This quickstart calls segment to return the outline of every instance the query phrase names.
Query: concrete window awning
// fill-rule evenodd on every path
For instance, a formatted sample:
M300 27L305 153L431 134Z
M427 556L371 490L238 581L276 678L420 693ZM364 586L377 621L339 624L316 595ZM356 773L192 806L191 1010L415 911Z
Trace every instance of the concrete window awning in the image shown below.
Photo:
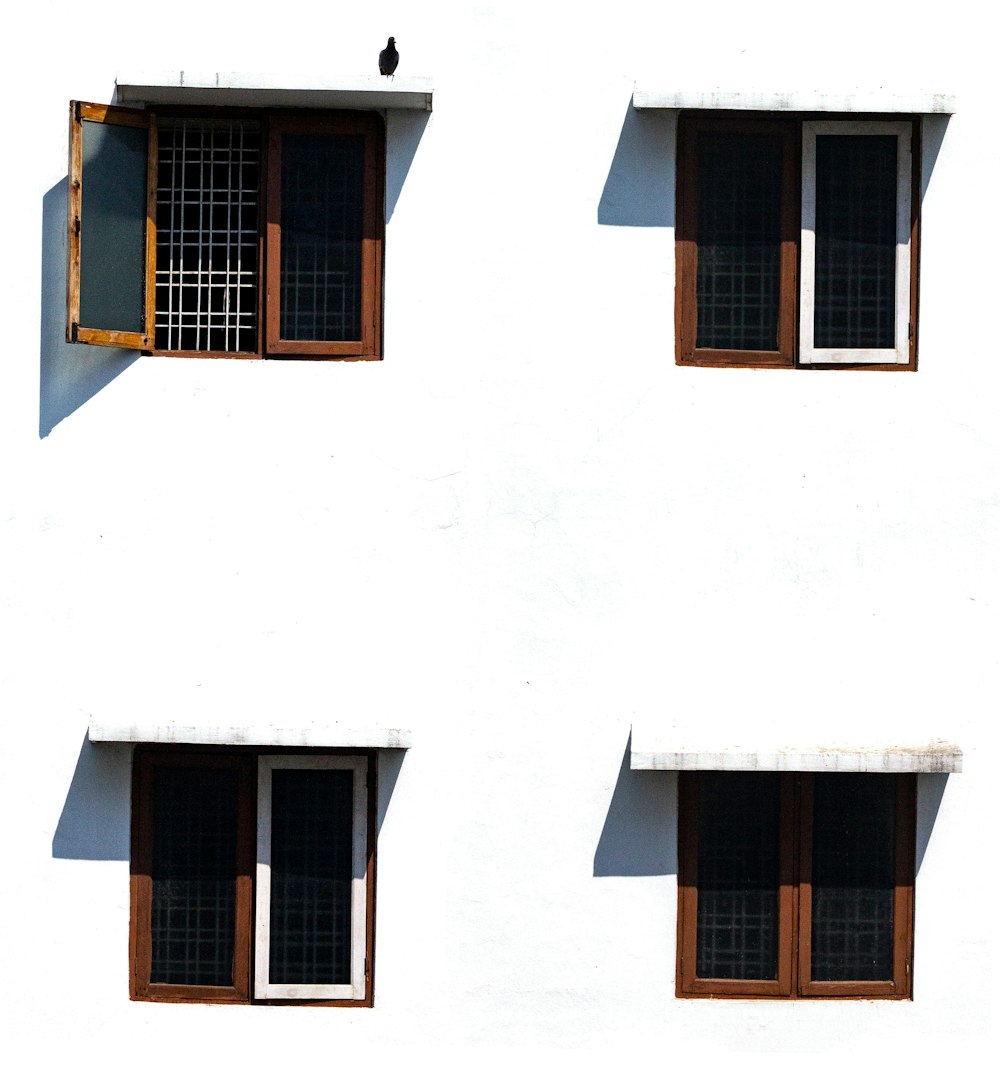
M641 81L635 84L632 103L636 109L699 110L730 110L822 112L948 115L956 113L956 98L951 94L923 89L901 90L846 88L806 91L793 91L713 88L683 89Z
M400 728L361 724L347 724L336 721L320 721L268 723L178 723L173 721L129 722L91 720L87 735L91 742L145 743L164 744L206 744L210 745L319 748L409 749L412 739L410 731Z
M781 745L756 747L720 744L679 744L634 729L631 748L631 768L637 770L696 771L777 771L920 773L956 773L962 771L962 750L956 745L942 741L908 745Z
M402 110L433 111L433 83L430 78L417 76L387 78L379 75L311 76L307 73L260 73L169 71L129 73L116 76L115 105L137 107L176 106L262 108L296 108Z

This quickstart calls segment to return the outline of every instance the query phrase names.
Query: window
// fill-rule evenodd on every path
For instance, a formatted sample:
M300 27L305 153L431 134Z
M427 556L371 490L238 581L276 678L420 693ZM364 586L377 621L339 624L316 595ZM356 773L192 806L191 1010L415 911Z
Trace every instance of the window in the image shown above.
M681 774L677 993L682 996L909 998L911 991L912 923L915 829L915 776L860 773L690 772Z
M776 367L914 367L916 356L917 234L919 198L913 161L919 130L916 119L829 119L829 115L718 114L682 113L678 134L677 307L677 361L683 364Z
M166 114L73 102L71 110L67 340L169 354L260 357L373 358L381 357L384 127L376 112L252 111Z
M276 754L205 747L199 749L138 747L134 761L130 955L132 998L146 1000L219 1002L294 1001L370 1005L373 937L374 834L374 755Z

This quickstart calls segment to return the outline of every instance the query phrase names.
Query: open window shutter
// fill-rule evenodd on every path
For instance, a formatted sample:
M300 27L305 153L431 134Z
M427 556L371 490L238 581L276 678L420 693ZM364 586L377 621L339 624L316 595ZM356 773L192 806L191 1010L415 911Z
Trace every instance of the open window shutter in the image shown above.
M142 350L153 347L155 274L155 194L156 128L150 113L71 101L68 214L67 341Z

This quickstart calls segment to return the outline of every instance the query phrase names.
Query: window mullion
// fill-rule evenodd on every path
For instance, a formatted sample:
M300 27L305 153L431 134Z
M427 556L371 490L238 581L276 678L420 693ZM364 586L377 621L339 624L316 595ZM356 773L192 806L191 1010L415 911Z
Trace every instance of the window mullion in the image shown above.
M780 785L780 804L779 827L780 837L779 934L778 977L780 993L786 996L794 996L796 987L797 938L799 923L798 908L799 898L797 882L797 819L799 812L799 796L798 773L783 773Z
M811 972L812 894L812 861L814 798L814 779L807 773L796 773L796 793L798 808L796 840L796 884L795 889L797 897L796 916L797 927L794 951L797 957L797 964L795 973L797 994L801 996L810 981Z

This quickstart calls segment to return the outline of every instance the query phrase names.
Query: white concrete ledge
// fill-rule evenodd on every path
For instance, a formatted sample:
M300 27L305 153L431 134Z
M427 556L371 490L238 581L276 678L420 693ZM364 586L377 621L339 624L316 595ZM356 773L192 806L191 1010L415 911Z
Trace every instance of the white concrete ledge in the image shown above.
M745 110L773 111L917 114L953 114L956 110L956 99L953 95L923 90L914 90L907 92L889 91L881 88L873 90L819 91L735 90L720 89L682 90L640 83L635 84L632 103L636 109Z
M174 744L182 743L239 746L363 748L406 749L411 747L411 733L406 729L365 726L352 726L339 723L309 723L297 726L262 724L234 725L158 723L104 723L90 722L87 738L92 742L153 743Z
M932 743L924 746L907 747L780 749L765 751L736 748L663 750L657 751L633 747L631 754L631 768L635 770L701 771L780 771L918 773L956 773L962 771L962 750L956 746L944 743Z
M263 108L388 109L431 111L433 102L432 79L418 76L389 78L377 75L313 76L303 73L295 74L170 71L122 74L117 77L115 103L124 106L146 106L179 105Z

